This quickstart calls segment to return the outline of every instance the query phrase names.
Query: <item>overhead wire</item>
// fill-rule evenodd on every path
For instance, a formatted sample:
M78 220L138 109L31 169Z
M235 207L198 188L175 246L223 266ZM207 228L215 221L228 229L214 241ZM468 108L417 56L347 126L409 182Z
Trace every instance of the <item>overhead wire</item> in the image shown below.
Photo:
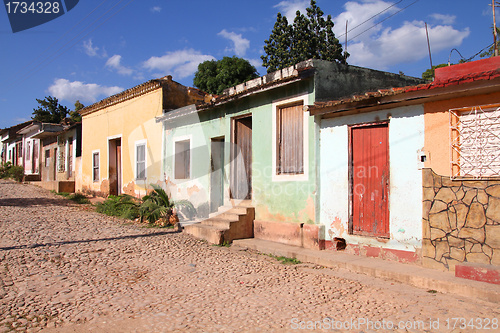
M467 59L465 59L465 62L471 61L474 58L488 48L492 47L494 44L495 43L491 43L491 44L485 47L471 57Z
M352 31L369 21L385 12L396 5L402 2L404 0L401 0L389 6L383 10L372 16L361 23L357 25L346 32L348 33ZM340 35L336 38L340 38L343 36L347 34L345 33L344 33Z
M377 26L388 19L394 16L403 11L409 7L421 0L415 0L415 1L403 8L391 15L378 22L372 26L366 29L360 33L350 39L351 41L356 38L368 31Z

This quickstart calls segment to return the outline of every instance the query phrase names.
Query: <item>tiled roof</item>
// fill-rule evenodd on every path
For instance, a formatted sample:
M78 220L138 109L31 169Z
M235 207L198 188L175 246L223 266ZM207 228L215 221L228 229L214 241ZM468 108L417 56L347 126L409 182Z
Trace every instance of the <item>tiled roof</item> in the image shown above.
M313 60L310 59L282 69L243 83L236 86L225 89L222 95L218 96L213 96L213 98L207 100L205 103L198 106L198 110L206 109L212 106L219 105L252 93L265 90L289 82L303 79L307 76L308 70L314 68Z

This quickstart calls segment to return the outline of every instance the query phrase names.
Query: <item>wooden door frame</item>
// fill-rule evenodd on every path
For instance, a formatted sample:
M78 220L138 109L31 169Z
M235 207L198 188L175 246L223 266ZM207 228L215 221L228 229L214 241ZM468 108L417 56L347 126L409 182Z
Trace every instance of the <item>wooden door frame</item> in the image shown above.
M352 137L352 129L367 127L371 127L375 126L386 125L388 133L389 135L389 128L390 120L382 120L384 121L379 121L360 123L348 125L348 184L349 191L348 196L348 213L349 218L348 223L348 233L351 235L365 236L381 238L385 239L390 238L390 235L386 236L376 236L369 234L358 233L354 233L353 220L353 187L354 183L353 174L353 160ZM389 225L390 223L390 183L389 182L388 188L387 195L388 195L387 202L387 215ZM387 159L389 166L389 171L390 173L390 155L389 136L388 138L387 147L388 145L387 154ZM389 181L390 182L390 175L389 173Z
M121 135L111 136L107 138L108 145L107 146L107 178L109 183L108 188L108 192L111 193L111 184L112 186L110 179L111 174L110 173L111 162L112 162L110 158L111 154L111 146L113 143L115 162L116 164L116 141L120 140L120 146L122 146L122 135L120 134ZM118 178L117 180L117 195L120 194L121 190L118 183ZM123 154L122 154L120 162L121 167L123 167ZM122 171L121 173L120 171L121 178L123 177ZM120 183L123 184L122 180L124 179L120 179ZM117 177L118 175L118 171L116 171Z
M231 133L230 141L231 145L230 152L230 169L231 175L230 173L229 195L230 199L234 199L232 191L233 186L234 182L234 177L236 177L235 167L235 163L234 163L237 152L236 131L236 121L245 118L252 118L252 132L253 130L253 116L252 112L237 116L231 118ZM252 143L252 156L253 154L253 141Z
M216 142L222 143L219 153L221 154L222 161L221 168L221 183L216 186L220 186L220 196L221 194L220 201L220 207L224 205L224 187L225 157L226 159L225 152L225 147L226 139L224 135L220 136L212 137L210 139L210 187L209 191L210 201L210 212L213 209L212 204L212 193L214 186L212 182L212 172L213 174L212 166L214 158L213 153L213 143Z

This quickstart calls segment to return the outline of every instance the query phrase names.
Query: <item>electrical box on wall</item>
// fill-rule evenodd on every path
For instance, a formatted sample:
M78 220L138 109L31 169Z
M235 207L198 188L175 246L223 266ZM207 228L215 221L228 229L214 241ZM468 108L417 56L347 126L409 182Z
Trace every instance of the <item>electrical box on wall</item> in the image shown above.
M422 149L421 149L417 151L417 157L418 161L417 162L419 171L420 170L425 167L425 161L426 163L429 159L429 157L430 157L428 152Z

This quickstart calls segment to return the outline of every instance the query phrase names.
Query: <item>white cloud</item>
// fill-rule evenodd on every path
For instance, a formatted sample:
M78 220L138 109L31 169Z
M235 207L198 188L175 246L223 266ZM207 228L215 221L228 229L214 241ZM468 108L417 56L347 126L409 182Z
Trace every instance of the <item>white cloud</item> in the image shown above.
M262 60L259 58L254 58L252 59L247 59L250 63L252 65L257 68L261 66L262 66Z
M443 24L448 25L455 23L456 17L457 16L450 15L446 15L435 13L433 14L431 14L430 17Z
M83 48L86 54L91 57L99 56L103 57L107 57L107 53L105 49L103 47L101 54L100 54L97 52L101 49L98 47L93 45L92 39L90 39L86 41L83 41Z
M133 69L121 65L121 56L119 55L114 55L108 59L105 65L107 67L109 67L117 70L118 73L122 75L130 75L134 73Z
M247 50L248 49L250 45L250 41L247 39L243 38L241 34L237 34L234 32L229 32L225 29L222 30L222 31L217 34L233 42L234 47L226 50L230 51L234 51L236 55L241 57L245 55Z
M84 50L87 55L92 57L97 56L97 51L100 49L96 46L97 47L93 47L91 38L90 40L84 41L83 40L83 44Z
M159 12L157 13L161 12L162 8L159 6L155 6L150 9L152 13Z
M348 37L351 38L361 33L368 28L374 26L376 23L375 19L380 20L381 16L374 16L385 10L384 14L394 14L399 9L395 6L391 7L392 3L380 0L376 0L361 3L352 1L346 2L344 6L345 11L343 12L333 19L335 23L334 32L338 37L345 33L345 23L348 22L348 31L349 29ZM369 39L370 36L378 32L382 29L381 25L378 25L359 36L358 39ZM343 38L341 38L341 39L343 43Z
M370 67L385 70L391 66L400 63L406 63L420 60L428 56L427 44L425 26L423 21L415 21L413 22L406 22L400 27L396 29L387 28L378 36L369 41L362 41L354 44L350 44L348 51L352 56L347 60L351 64L366 67ZM445 49L449 49L458 46L470 33L469 28L462 31L457 30L450 26L439 25L434 27L429 26L429 36L432 52L438 52Z
M350 1L344 5L344 11L336 17L333 21L337 23L334 28L335 35L344 43L345 21L348 20L348 27L353 30L348 33L348 51L351 55L348 59L349 64L360 66L386 70L390 67L402 63L407 63L420 60L428 56L428 52L425 29L425 23L421 21L405 22L399 27L384 27L382 23L363 33L363 31L371 27L388 15L396 13L400 9L395 6L390 7L393 3L380 0ZM442 50L459 46L470 33L469 29L458 30L449 25L428 25L432 52L436 53ZM437 19L450 21L453 17L444 15L435 17ZM373 16L385 10L383 15Z
M309 0L284 0L274 6L274 8L278 8L282 14L286 17L289 23L293 22L294 19L296 15L296 11L299 10L302 14L306 15L306 8L309 6L310 2Z
M48 92L59 99L63 99L72 103L79 99L82 102L93 103L97 101L98 99L107 97L125 90L123 88L116 86L111 87L103 86L94 83L88 84L78 81L71 82L66 79L55 79L53 84L48 88Z
M166 74L173 74L174 78L178 78L181 79L193 75L196 71L199 64L207 60L215 60L214 56L201 54L201 52L191 49L187 49L185 50L180 50L172 52L168 52L164 55L160 57L153 56L143 63L143 67L151 71L158 70Z

